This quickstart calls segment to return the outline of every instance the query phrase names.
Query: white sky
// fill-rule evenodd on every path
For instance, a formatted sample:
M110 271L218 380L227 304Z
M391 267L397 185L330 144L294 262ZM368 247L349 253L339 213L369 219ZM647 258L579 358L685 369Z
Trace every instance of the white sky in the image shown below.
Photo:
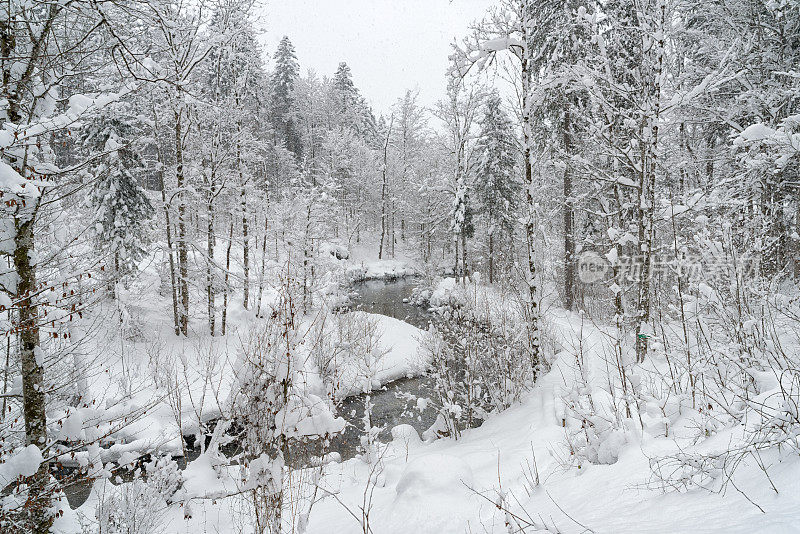
M353 74L354 83L373 107L376 116L387 111L406 89L420 88L420 104L431 105L445 93L445 72L453 38L466 35L470 22L481 17L493 0L267 0L264 15L266 33L263 38L270 59L281 37L287 34L294 45L303 76L310 67L320 76L332 76L341 60L347 62Z

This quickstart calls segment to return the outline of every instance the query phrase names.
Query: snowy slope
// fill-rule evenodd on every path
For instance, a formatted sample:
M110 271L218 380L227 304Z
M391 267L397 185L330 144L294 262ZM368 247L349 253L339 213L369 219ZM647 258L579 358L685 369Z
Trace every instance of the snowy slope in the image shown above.
M480 428L466 431L460 441L440 440L431 444L416 443L406 437L394 441L384 456L385 465L374 492L370 516L371 531L385 533L423 533L506 532L505 514L494 505L501 490L512 512L554 532L617 532L621 533L706 532L711 533L800 532L800 462L795 456L768 455L762 459L773 467L769 473L779 493L774 492L754 461L737 469L734 481L743 494L730 485L721 494L694 488L686 492L663 492L654 483L650 467L650 458L696 447L687 439L658 437L642 430L629 419L626 444L620 444L618 461L610 465L583 464L579 467L570 461L558 392L575 379L570 375L572 351L566 350L560 354L548 376L541 378L524 403L492 417ZM370 467L357 459L331 466L324 483L350 509L358 512L363 499ZM604 334L596 327L584 324L575 316L563 314L554 320L565 346L579 344L580 334L587 359L595 366L605 365ZM317 504L310 518L309 533L361 533L361 525L333 498ZM736 428L722 432L698 447L724 447L737 439ZM533 456L541 484L534 485Z

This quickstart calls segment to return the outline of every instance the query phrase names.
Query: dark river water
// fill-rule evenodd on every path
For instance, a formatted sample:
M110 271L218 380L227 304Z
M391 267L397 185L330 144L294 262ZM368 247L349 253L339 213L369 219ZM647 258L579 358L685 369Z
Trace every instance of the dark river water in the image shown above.
M433 397L432 380L426 377L400 379L387 384L380 390L373 391L370 395L372 410L371 425L382 429L377 438L385 442L391 439L390 430L398 424L409 424L421 434L433 424L437 414L431 409L418 410L417 399ZM402 278L390 281L377 280L361 282L354 285L350 309L385 315L399 319L425 330L434 318L427 310L408 303L418 280L411 278ZM337 452L344 461L360 453L360 439L363 434L363 418L366 395L357 395L344 400L339 407L339 413L348 423L346 430L332 439L326 452ZM76 508L85 502L91 491L91 482L78 481L63 488L71 508ZM182 467L199 455L199 449L190 447L188 451L188 458L179 458L178 463ZM68 476L70 470L65 469L61 475Z

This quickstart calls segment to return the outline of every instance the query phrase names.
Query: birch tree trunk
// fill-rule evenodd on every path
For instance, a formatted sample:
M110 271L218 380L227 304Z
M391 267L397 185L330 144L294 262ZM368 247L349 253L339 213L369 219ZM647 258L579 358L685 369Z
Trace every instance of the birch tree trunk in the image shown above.
M639 186L640 200L638 210L638 239L642 256L641 277L638 286L636 336L636 361L643 362L647 351L648 335L644 330L650 319L651 298L652 252L654 237L655 195L661 102L661 78L663 69L664 47L664 32L666 17L666 8L664 0L658 0L657 5L660 13L655 14L656 25L653 32L643 31L642 39L654 39L655 44L651 53L655 56L653 60L653 71L645 89L645 105L643 125L640 182ZM641 13L639 17L647 17L647 13Z
M535 251L535 235L536 231L535 218L535 203L533 195L533 178L531 158L531 137L532 129L529 102L531 86L531 74L529 66L529 51L526 47L522 54L521 61L522 91L523 141L524 177L524 183L526 191L527 215L524 226L525 230L527 261L526 281L528 292L526 296L527 302L527 334L532 365L538 364L539 354L539 332L538 328L539 312L537 298L537 293ZM528 21L528 2L524 2L524 8L523 21Z
M572 168L570 159L572 154L571 125L571 101L569 97L565 99L563 127L563 145L565 156L565 166L563 180L563 193L564 201L563 214L564 236L564 305L566 309L573 310L575 306L575 290L576 274L575 253L576 247L575 238L574 215L573 183Z
M188 336L189 299L188 280L188 258L185 221L186 215L185 198L185 182L183 152L182 113L182 92L179 86L176 90L175 115L175 124L174 128L176 157L176 177L178 193L178 237L177 241L180 295L181 299L180 320L180 331L182 335Z

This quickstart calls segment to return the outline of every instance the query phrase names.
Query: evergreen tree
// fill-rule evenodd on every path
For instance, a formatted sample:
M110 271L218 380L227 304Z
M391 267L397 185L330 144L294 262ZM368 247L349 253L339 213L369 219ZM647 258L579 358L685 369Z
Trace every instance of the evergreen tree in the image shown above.
M333 78L333 94L334 108L337 115L338 126L351 128L360 136L373 145L377 138L377 124L374 115L363 97L353 83L351 69L345 62L341 62Z
M88 202L96 214L97 222L97 247L112 255L115 275L120 276L135 270L136 264L144 255L147 238L145 223L153 213L153 208L141 186L138 176L145 166L138 152L130 146L137 129L135 119L126 109L126 105L122 104L108 109L89 125L82 135L83 146L93 152L108 152L90 167L89 173L94 185Z
M355 106L358 100L358 92L353 83L351 69L345 62L341 62L334 76L334 81L333 85L335 93L336 109L342 116L347 115Z
M516 161L515 152L516 142L511 121L502 108L502 101L498 94L494 92L487 99L481 124L481 130L477 145L479 161L476 173L474 188L475 195L484 217L489 244L489 278L492 283L494 276L494 247L497 237L510 236L513 232L514 216L519 185L515 175Z
M276 66L271 78L271 104L272 122L279 136L284 142L286 147L294 153L298 159L302 156L302 140L295 124L294 117L295 98L294 94L296 82L299 76L299 65L295 53L295 49L288 37L284 36L280 42L274 56Z

